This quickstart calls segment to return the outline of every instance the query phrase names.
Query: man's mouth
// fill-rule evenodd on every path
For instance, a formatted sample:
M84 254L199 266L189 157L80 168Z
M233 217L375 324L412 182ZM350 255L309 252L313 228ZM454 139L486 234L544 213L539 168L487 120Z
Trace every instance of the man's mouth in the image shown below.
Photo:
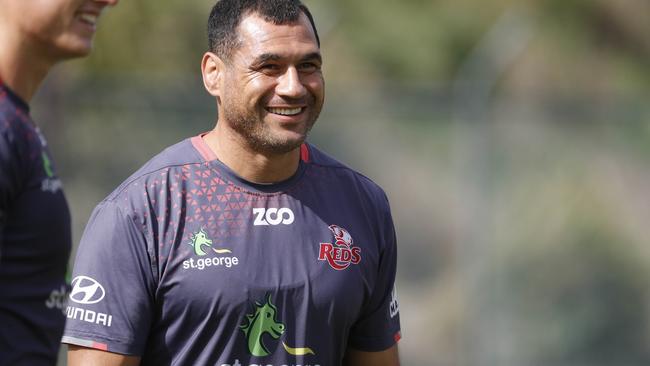
M270 112L270 113L287 116L291 116L296 115L302 112L303 108L299 107L295 108L276 108L270 107L266 110Z
M79 13L78 18L78 19L84 23L92 26L96 26L99 16L99 14L84 12L83 13Z

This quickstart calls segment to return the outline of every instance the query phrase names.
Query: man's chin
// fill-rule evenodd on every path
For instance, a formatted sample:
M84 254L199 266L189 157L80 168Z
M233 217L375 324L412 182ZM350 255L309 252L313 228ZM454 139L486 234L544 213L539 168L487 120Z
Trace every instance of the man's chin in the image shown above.
M242 138L242 139L252 150L265 155L281 155L289 153L300 147L305 140L313 124L277 125L265 120L262 125L242 119L240 123L232 123L231 126Z
M289 136L285 135L280 138L269 139L269 138L257 140L253 147L257 151L266 155L283 155L291 152L299 148L305 140L307 136L306 134L293 133Z
M268 142L257 145L257 151L266 155L283 155L291 152L299 148L304 141L304 139L299 140L278 142L272 143Z
M92 40L90 39L80 38L82 39L77 39L69 40L56 45L56 58L61 61L63 60L88 56L92 50L93 46Z

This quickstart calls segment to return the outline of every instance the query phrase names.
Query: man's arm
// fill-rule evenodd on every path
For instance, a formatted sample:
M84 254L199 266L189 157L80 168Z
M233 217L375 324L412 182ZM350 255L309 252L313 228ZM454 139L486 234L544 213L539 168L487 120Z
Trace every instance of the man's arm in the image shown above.
M390 348L386 350L378 352L369 352L361 351L350 348L347 349L343 362L343 366L400 366L399 360L397 343Z
M82 347L70 344L68 347L68 366L138 366L140 363L140 357L122 355L90 348Z

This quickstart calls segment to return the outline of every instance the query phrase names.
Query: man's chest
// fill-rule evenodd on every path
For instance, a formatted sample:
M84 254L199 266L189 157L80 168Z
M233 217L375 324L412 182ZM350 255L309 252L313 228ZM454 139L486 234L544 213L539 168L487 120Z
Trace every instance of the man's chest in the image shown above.
M242 325L247 316L254 312L254 304L271 303L277 310L277 316L287 322L286 326L304 332L316 322L323 326L347 330L357 318L375 283L379 261L378 245L373 229L361 212L353 207L343 209L332 202L321 202L316 206L309 200L284 196L246 198L242 195L237 202L221 202L208 207L207 199L199 199L166 230L173 230L158 236L169 238L161 249L159 258L160 280L156 297L161 307L161 318L190 320L200 322L207 317L220 322L230 322L229 326L236 328ZM192 207L202 207L201 213Z

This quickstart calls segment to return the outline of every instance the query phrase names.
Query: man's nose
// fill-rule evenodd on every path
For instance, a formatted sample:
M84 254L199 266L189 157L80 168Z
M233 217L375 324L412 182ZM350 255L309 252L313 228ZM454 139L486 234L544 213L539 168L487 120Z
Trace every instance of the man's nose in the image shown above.
M306 90L300 79L300 75L296 68L291 66L286 69L284 74L280 76L278 80L278 84L276 88L276 93L279 95L283 95L288 97L297 98L304 96L306 92Z

